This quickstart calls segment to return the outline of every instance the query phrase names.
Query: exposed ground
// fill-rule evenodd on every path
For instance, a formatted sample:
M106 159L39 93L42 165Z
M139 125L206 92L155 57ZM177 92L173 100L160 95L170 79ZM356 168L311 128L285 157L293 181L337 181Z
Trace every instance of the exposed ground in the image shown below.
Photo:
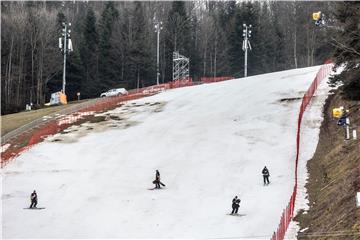
M70 103L66 105L54 106L30 111L26 111L18 113L10 114L1 116L1 134L2 136L13 130L18 128L30 122L42 117L59 111L65 109L69 107L89 100L80 100L82 101L78 101L70 102Z
M321 127L319 142L315 153L312 159L308 162L307 166L309 173L309 179L306 187L308 192L310 208L308 212L298 214L296 220L300 221L301 230L297 239L337 239L341 240L360 239L360 208L356 208L356 192L360 191L360 142L359 138L360 128L360 101L346 101L342 99L338 91L333 95L329 96L324 107L324 120ZM357 129L358 140L352 140L344 141L344 131L343 127L337 126L336 121L332 116L332 108L342 106L350 110L350 118L351 126Z
M145 110L151 112L161 112L166 103L164 102L152 102L154 103L145 102L144 104L138 103L131 103L121 104L117 106L121 108L117 108L104 112L95 114L95 113L85 116L80 119L75 123L71 126L65 129L59 133L48 137L44 140L48 142L53 142L72 143L77 142L80 138L85 136L92 132L101 132L105 131L109 129L124 129L139 124L139 122L130 120L131 117L139 112L141 107L141 111Z

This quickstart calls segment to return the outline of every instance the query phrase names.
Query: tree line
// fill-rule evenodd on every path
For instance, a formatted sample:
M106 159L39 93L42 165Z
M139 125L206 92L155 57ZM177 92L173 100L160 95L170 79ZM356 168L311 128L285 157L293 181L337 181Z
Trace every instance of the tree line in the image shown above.
M316 27L311 19L312 12L321 10L330 14L334 3L326 2L228 1L202 1L136 2L49 1L3 2L1 4L1 115L23 110L30 101L39 107L48 101L51 93L61 90L62 82L63 56L58 46L58 40L61 36L62 22L71 22L71 35L74 51L68 56L66 64L67 78L66 93L69 100L75 100L77 92L81 92L81 98L97 97L102 92L114 87L123 87L130 89L156 84L156 60L157 48L154 21L162 21L162 30L160 34L160 83L164 83L172 80L172 52L177 51L190 58L190 76L196 81L203 76L227 76L242 77L244 70L244 54L242 49L243 33L243 24L252 25L251 49L248 60L248 75L252 75L321 64L329 57L333 47L328 36L330 29Z
M334 76L330 79L330 84L337 85L341 84L340 89L344 98L352 100L360 100L360 2L350 1L343 3L338 3L336 10L335 17L338 23L337 26L340 29L331 36L334 49L334 54L333 52L335 67L343 67L343 70L338 74Z

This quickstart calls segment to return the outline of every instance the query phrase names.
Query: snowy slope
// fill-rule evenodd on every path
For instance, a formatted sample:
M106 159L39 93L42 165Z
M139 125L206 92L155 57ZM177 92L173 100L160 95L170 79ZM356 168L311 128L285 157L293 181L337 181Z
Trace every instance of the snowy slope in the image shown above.
M287 204L292 191L293 183L296 125L300 99L280 102L282 98L301 98L316 75L319 66L256 76L217 83L171 90L154 96L130 102L105 114L120 117L120 119L74 127L65 135L58 134L21 155L3 170L3 192L2 196L3 214L3 237L8 238L193 238L226 238L269 239L278 224L282 210ZM319 130L310 127L302 137L304 149L311 154L317 143L311 140ZM23 210L29 203L29 195L35 188L39 196L39 207L46 207L46 210ZM234 217L226 215L231 211L231 200L236 194L242 200L239 211L242 217ZM167 189L149 191L157 168ZM313 100L319 102L312 109L311 122L320 122L323 98ZM271 176L269 186L263 187L261 172L264 165L268 166ZM321 87L327 95L327 87L324 83Z

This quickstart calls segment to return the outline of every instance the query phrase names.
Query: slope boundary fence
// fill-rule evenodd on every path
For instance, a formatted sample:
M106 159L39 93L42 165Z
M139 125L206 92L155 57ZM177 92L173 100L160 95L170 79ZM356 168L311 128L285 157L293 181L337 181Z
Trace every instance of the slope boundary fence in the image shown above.
M287 229L294 215L295 202L297 194L298 178L298 164L300 152L300 138L301 124L303 115L315 92L318 86L324 78L325 78L331 73L333 65L330 61L326 61L324 65L322 65L317 74L315 78L306 92L303 97L299 112L297 125L296 144L295 172L295 181L294 188L287 206L283 211L280 220L277 230L273 234L271 240L283 240Z

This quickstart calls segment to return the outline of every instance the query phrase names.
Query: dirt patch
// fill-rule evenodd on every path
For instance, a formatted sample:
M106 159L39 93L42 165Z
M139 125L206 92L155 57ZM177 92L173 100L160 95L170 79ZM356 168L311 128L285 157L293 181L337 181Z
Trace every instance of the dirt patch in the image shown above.
M162 110L166 103L164 102L155 102L153 103L134 103L124 104L121 106L105 112L101 113L85 115L70 126L59 133L52 136L49 136L46 140L50 142L75 143L81 137L85 136L91 132L101 132L105 131L109 129L124 129L138 125L141 122L130 119L137 113L149 112L147 113L163 111Z
M85 118L85 120L91 123L96 123L105 121L107 117L105 116L90 116L92 117Z
M309 179L306 187L308 192L310 209L306 212L302 211L294 218L299 221L301 229L307 228L305 231L299 232L298 239L332 239L347 240L360 238L360 208L356 208L356 192L360 191L360 139L344 141L344 129L336 125L336 119L333 119L331 114L333 107L345 106L348 110L350 107L350 120L353 126L360 126L360 101L346 101L342 99L337 91L336 94L329 96L324 107L324 120L321 126L319 140L316 151L312 159L308 161L307 166L309 174ZM360 131L359 127L356 132Z
M110 119L114 120L118 120L119 121L123 120L123 118L121 118L118 116L109 115Z
M149 105L153 107L154 105L155 107L153 111L154 112L162 112L164 108L164 106L167 104L164 102L156 102Z

